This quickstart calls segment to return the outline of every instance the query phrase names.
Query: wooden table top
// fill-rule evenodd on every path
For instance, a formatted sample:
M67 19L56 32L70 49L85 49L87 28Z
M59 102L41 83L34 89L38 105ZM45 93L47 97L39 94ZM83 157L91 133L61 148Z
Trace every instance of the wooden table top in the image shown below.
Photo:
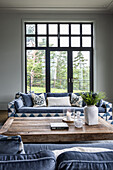
M113 126L103 119L99 117L99 121L98 125L87 126L89 125L84 124L82 128L76 128L74 125L74 123L68 123L69 127L69 129L67 130L51 130L50 127L50 123L56 122L62 122L62 117L11 117L7 119L7 120L0 130L0 134L2 134L10 136L17 135L21 135L23 142L28 142L32 143L35 142L39 143L48 142L52 143L59 142L73 142L80 141L99 140L113 140Z

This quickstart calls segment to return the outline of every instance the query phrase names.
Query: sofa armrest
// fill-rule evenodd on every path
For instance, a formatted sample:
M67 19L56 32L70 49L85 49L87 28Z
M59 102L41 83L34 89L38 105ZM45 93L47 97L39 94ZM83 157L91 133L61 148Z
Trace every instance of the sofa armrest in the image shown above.
M106 113L106 120L109 121L107 120L112 120L112 103L108 102L109 101L102 100L102 107L105 107Z
M15 104L14 105L15 100L14 100L8 103L8 117L14 117L15 113L16 113Z

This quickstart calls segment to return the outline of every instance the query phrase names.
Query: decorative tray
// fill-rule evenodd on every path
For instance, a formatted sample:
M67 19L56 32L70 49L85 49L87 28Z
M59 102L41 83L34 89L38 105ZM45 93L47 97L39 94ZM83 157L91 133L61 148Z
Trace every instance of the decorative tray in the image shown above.
M74 122L74 118L71 118L71 120L67 120L67 118L65 117L61 120L64 122L69 123L73 123Z

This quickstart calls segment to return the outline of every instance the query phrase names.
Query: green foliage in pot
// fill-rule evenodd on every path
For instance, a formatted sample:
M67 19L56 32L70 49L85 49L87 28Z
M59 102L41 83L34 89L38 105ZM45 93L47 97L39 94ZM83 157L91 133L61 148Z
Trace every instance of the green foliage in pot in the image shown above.
M96 93L90 92L91 93L88 92L86 93L80 93L80 95L85 103L89 106L90 105L97 105L101 100L102 99L106 98L105 97L105 93L103 92Z

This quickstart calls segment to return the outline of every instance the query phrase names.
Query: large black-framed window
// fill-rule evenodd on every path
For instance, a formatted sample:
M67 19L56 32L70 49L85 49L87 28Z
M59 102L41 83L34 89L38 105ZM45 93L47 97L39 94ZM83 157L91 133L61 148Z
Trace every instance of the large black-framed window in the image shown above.
M88 23L84 22L77 23L77 22L73 23L61 22L58 23L54 22L44 23L46 22L25 22L25 90L26 92L30 91L39 92L72 92L89 91L93 91L93 22Z

